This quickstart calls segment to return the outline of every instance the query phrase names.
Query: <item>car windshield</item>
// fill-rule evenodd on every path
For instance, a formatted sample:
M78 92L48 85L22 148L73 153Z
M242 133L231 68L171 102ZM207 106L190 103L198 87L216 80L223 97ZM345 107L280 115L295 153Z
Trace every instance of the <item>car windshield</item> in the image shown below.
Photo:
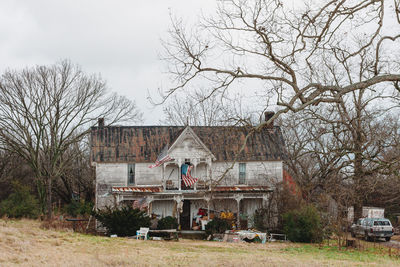
M389 221L375 221L374 224L375 225L387 226L390 225Z

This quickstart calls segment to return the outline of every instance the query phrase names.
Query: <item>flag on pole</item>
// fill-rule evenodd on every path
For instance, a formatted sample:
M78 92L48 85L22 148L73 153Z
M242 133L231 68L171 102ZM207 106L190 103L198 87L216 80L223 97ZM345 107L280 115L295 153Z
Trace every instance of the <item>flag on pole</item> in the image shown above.
M149 166L149 168L152 168L157 167L166 162L171 160L170 156L168 154L168 145L166 145L158 156L156 161L155 164Z
M183 164L181 168L182 172L181 170L182 179L184 183L187 187L191 187L190 186L197 182L198 178L195 178L191 176L190 172L193 167L187 164Z

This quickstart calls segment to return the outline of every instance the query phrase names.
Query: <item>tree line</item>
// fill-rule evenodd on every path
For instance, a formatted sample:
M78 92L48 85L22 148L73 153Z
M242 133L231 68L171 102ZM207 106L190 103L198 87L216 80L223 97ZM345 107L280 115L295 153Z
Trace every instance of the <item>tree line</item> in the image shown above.
M85 199L93 199L93 172L89 164L89 158L88 133L99 117L105 118L109 124L126 122L133 123L140 121L142 114L138 111L134 102L122 96L108 92L106 82L98 75L89 75L82 71L80 67L67 60L48 66L37 66L20 70L8 70L0 77L0 143L2 163L0 177L3 184L7 187L7 181L19 178L22 182L34 184L35 190L42 208L42 212L46 212L49 219L52 215L53 195L64 202L69 203L75 194L83 193Z

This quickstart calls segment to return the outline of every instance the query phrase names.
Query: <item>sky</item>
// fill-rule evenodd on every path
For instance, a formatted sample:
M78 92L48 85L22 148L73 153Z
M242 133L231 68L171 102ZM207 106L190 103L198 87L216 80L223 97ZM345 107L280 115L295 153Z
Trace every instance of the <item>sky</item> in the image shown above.
M107 82L109 89L134 100L144 115L144 125L158 124L162 115L162 107L154 108L147 100L148 95L155 95L160 87L167 88L170 83L166 71L165 63L159 59L162 49L160 38L167 38L167 33L170 26L170 14L181 18L188 22L192 21L202 13L206 14L214 12L218 0L159 0L143 1L121 0L87 0L83 1L75 0L0 0L0 74L7 69L20 69L37 65L50 65L64 59L69 59L73 63L80 65L85 72L100 74Z

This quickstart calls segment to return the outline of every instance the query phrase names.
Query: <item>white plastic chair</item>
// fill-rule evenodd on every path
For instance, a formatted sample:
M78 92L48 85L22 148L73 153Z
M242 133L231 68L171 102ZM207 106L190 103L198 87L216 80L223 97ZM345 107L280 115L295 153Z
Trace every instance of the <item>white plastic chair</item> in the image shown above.
M149 228L141 227L140 230L139 229L136 233L137 240L138 239L142 237L145 239L143 240L147 240L147 236L149 231Z

